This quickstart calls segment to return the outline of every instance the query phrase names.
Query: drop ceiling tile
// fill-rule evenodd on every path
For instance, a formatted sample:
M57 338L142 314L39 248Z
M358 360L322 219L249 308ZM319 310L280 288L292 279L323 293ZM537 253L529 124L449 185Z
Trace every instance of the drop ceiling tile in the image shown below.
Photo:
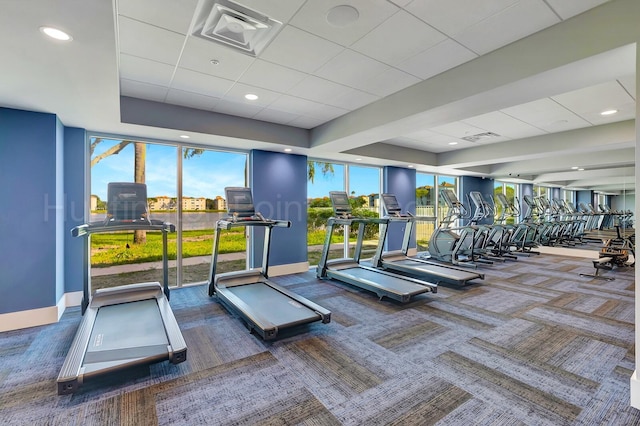
M182 34L187 34L195 11L198 0L118 0L118 14L162 28Z
M249 67L238 81L249 85L259 87L278 92L283 93L304 79L308 74L281 66L277 64L261 60L257 58Z
M248 118L252 118L254 116L264 108L258 105L250 105L243 103L238 103L222 99L214 106L213 111L220 113Z
M220 99L191 92L174 89L170 89L166 98L166 103L204 110L212 110Z
M581 113L580 116L587 121L594 125L598 125L628 120L634 120L636 117L636 107L635 102L630 102L626 103L621 103L616 105L615 108L619 111L615 114L603 116L599 113L602 111L593 111Z
M351 88L312 75L310 75L303 80L288 91L287 94L301 98L310 100L321 103L328 103L333 99L339 96Z
M561 105L549 98L545 98L539 100L507 108L502 109L501 112L548 132L553 132L562 131L589 126L589 123Z
M329 105L335 106L343 109L352 111L380 99L381 97L355 89L349 89L338 96L325 102Z
M248 67L256 60L252 57L239 52L235 51L228 47L212 41L208 41L197 37L188 37L178 65L180 67L231 80L237 80ZM216 65L210 62L216 59L219 63Z
M124 79L120 79L120 95L160 102L163 102L169 89L166 87Z
M332 81L352 87L363 80L367 76L376 76L389 69L389 66L350 49L346 49L331 59L314 73L316 75Z
M181 51L185 36L147 24L124 17L119 17L119 22L118 32L120 52L139 57L144 58L171 65L175 65L179 57Z
M608 109L619 109L619 105L626 104L634 100L617 81L612 81L558 95L552 97L553 100L579 115L598 113Z
M261 55L261 59L307 73L310 73L316 70L343 50L342 46L290 26L286 26L281 31Z
M354 85L356 88L375 95L383 97L389 95L421 81L421 80L409 74L394 68L389 68L388 70L374 77L366 79Z
M485 54L555 24L561 21L542 0L523 0L510 7L456 34L453 38L466 47L479 54Z
M395 4L400 7L404 7L403 8L413 0L388 0L391 2Z
M350 0L347 5L355 8L359 14L357 20L349 25L341 26L332 25L327 20L328 13L336 6L345 5L344 0L324 0L322 1L307 1L291 20L290 24L316 35L344 46L349 46L369 32L398 11L398 7L385 0Z
M234 83L232 81L209 75L181 68L177 68L171 87L177 89L213 97L222 98Z
M452 39L447 39L434 46L400 63L397 67L404 71L422 79L426 79L471 60L477 57L477 55Z
M439 0L415 0L405 7L406 10L449 36L452 36L494 15L516 3L521 0L449 0L445 1Z
M486 132L486 130L481 128L476 127L461 121L449 123L448 124L431 128L430 130L444 135L456 138L461 138L470 136Z
M349 111L341 108L329 105L320 105L308 116L319 118L325 120L323 121L328 121L335 118L343 115L349 112Z
M264 108L255 115L253 117L254 119L269 122L282 124L286 124L297 118L299 115L277 110L270 108Z
M120 77L126 79L169 87L174 71L174 67L166 64L125 54L120 54L120 64L119 62Z
M621 77L623 78L618 78L618 81L629 94L633 99L636 99L636 76L634 75L629 75L631 76Z
M228 91L223 98L223 100L241 104L244 104L253 106L257 105L263 107L267 106L276 100L282 94L253 86L240 83L235 83ZM247 100L244 96L249 93L257 95L258 99L253 101Z
M321 104L309 100L303 99L288 95L282 95L268 107L293 114L312 116L313 113Z
M504 138L492 138L486 142L496 142L511 139L518 139L542 134L546 133L544 131L527 123L514 118L502 112L497 111L461 120L465 123L497 134Z
M607 2L609 0L547 0L547 2L562 19L565 20L586 11L587 10Z
M318 118L309 117L305 116L300 116L288 123L288 125L305 129L311 129L320 125L326 121Z
M392 66L411 57L432 46L444 40L445 36L441 33L417 18L403 10L401 10L351 46L352 49Z
M284 23L290 22L289 21L305 2L306 0L269 1L259 0L238 0L237 3L266 15L271 18Z

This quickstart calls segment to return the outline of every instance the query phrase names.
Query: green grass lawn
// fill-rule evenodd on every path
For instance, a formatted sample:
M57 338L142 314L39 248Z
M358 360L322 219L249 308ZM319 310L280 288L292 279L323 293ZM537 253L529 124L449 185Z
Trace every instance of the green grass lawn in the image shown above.
M133 232L126 232L97 234L91 235L91 264L95 267L103 267L126 264L158 261L162 259L162 233L147 231L146 236L147 240L146 244L133 244ZM182 231L182 254L183 258L211 255L213 246L214 230L202 230ZM219 254L242 252L246 251L246 238L243 230L228 230L222 235L219 244ZM308 245L313 246L324 244L325 231L319 230L308 233ZM176 259L176 233L169 233L168 238L168 253L169 259ZM333 235L332 243L343 243L343 235Z

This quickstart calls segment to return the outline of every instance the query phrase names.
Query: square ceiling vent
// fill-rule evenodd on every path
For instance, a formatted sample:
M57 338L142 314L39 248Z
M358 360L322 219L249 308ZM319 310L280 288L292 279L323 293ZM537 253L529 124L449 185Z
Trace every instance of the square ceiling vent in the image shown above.
M193 35L222 44L254 57L258 56L268 45L282 27L282 23L258 12L227 0L205 0L201 2Z

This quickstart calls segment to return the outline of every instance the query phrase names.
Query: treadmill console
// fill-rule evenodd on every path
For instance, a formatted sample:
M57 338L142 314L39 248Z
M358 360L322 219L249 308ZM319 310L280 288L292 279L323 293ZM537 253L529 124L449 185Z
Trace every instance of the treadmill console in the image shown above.
M227 203L227 210L229 215L235 220L250 220L256 218L256 214L252 196L251 189L244 187L227 187L225 190L225 195Z
M146 185L142 183L122 182L113 182L108 184L107 217L107 221L119 223L124 222L149 221L149 214L147 196L147 189Z
M402 216L401 212L401 208L399 204L395 195L393 194L381 194L381 198L386 211L388 216Z
M329 193L335 215L339 217L346 217L351 216L352 212L351 206L346 192L342 191L332 191Z

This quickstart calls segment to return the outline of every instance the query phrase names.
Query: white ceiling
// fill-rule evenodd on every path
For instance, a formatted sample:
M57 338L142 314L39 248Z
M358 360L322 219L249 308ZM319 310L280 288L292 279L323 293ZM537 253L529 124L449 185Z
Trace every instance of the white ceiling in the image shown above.
M240 0L242 5L284 23L274 40L256 58L193 35L200 19L216 0L116 0L112 5L102 0L0 0L0 49L3 53L3 83L0 87L0 106L56 113L64 124L93 131L163 140L176 140L180 134L188 134L194 143L222 147L281 150L287 146L313 158L415 167L419 171L475 175L610 192L634 190L636 48L633 42L640 39L640 8L638 0L392 0L290 0L282 1ZM347 4L357 9L359 19L346 26L331 25L326 16L333 7ZM37 29L44 24L68 31L75 39L67 44L46 39ZM462 138L489 132L498 135L473 142ZM614 108L619 113L604 117L599 112ZM243 98L248 92L260 96L255 102Z

